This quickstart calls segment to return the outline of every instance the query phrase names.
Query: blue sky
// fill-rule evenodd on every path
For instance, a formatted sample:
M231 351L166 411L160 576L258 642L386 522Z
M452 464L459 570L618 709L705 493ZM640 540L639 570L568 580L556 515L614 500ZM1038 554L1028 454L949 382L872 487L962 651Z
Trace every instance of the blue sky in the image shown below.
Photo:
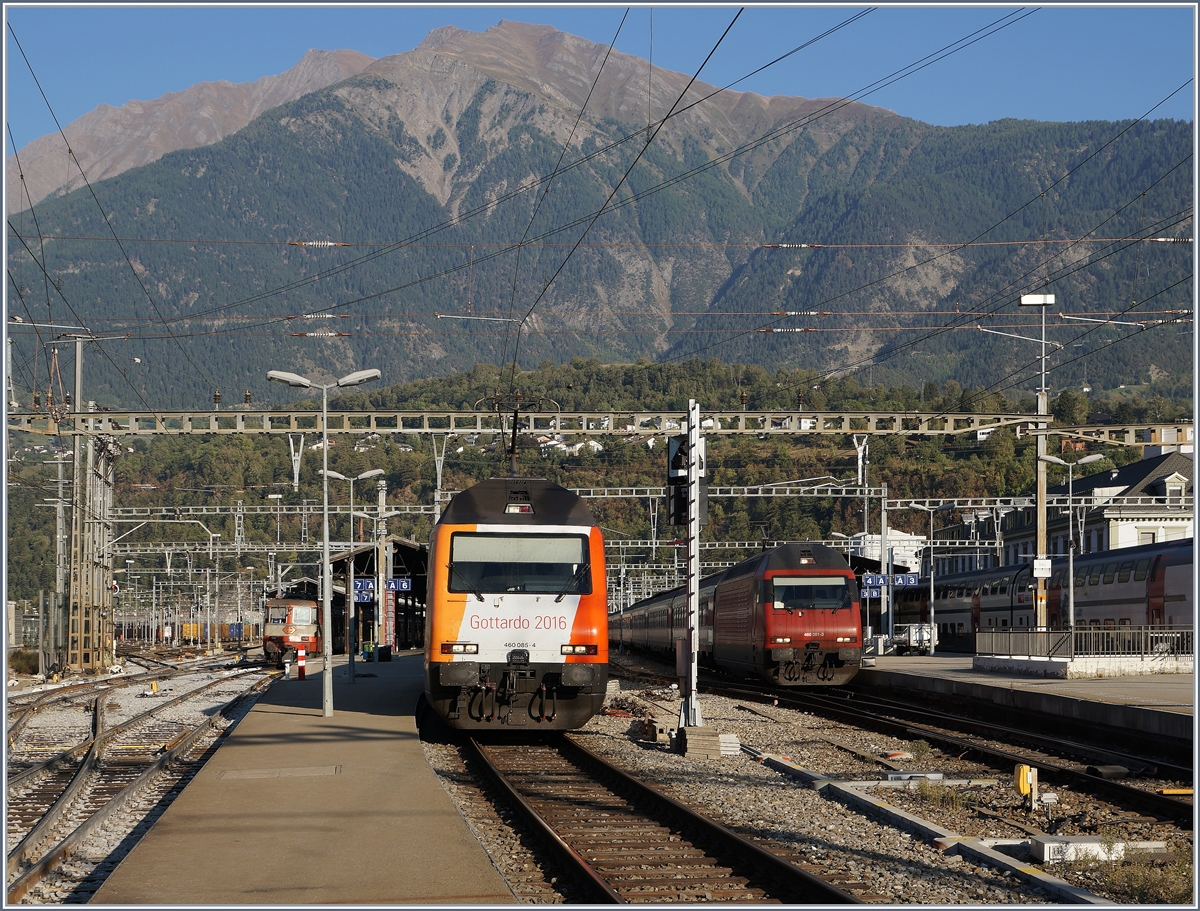
M62 6L9 4L4 13L63 126L102 103L118 106L134 99L148 100L202 81L249 81L291 68L308 48L354 49L376 57L412 50L432 29L449 24L479 32L503 19L543 23L604 44L611 41L626 6L209 6ZM862 100L929 123L954 125L1014 117L1041 120L1115 120L1143 116L1195 74L1194 11L1190 5L1112 7L1070 5L1042 8L997 33ZM740 90L811 97L848 96L1020 8L967 5L925 7L885 6L735 87ZM867 8L848 6L766 6L748 6L700 76L711 84L728 84ZM633 7L616 44L618 50L653 60L653 65L692 74L737 12L736 5ZM18 148L55 129L50 113L6 27L5 117ZM1194 120L1194 82L1155 110L1151 116Z

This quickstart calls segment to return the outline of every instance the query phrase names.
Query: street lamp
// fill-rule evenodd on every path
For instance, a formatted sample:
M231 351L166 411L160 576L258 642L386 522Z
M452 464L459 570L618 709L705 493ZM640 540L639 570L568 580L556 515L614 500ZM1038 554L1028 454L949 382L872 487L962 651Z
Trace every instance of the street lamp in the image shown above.
M1073 467L1098 461L1105 457L1097 453L1085 456L1073 463L1053 456L1045 455L1038 456L1040 461L1067 467L1068 471L1068 621L1068 628L1073 631L1075 623L1075 615L1073 557L1075 542L1073 531Z
M329 543L328 484L327 477L323 482L323 547L322 622L325 638L325 655L323 681L323 717L331 717L333 713L332 658L331 653L332 613L331 600L332 590ZM283 371L267 371L268 380L300 388L320 388L322 393L322 434L323 466L327 471L328 463L327 401L329 389L356 385L379 378L382 373L377 369L366 369L349 374L330 384L317 384L297 374Z
M334 470L322 469L320 472L327 481L330 477L335 480L349 481L350 545L349 549L346 598L346 633L347 651L349 659L348 668L349 679L352 684L355 678L353 630L355 617L355 604L357 595L354 589L354 546L355 542L354 525L354 482L384 475L382 468L368 470L354 477L348 477Z
M936 507L914 503L909 503L909 507L928 512L930 521L929 546L929 609L930 637L929 656L935 656L936 634L934 571L934 517L936 513L955 508L955 504L947 503Z

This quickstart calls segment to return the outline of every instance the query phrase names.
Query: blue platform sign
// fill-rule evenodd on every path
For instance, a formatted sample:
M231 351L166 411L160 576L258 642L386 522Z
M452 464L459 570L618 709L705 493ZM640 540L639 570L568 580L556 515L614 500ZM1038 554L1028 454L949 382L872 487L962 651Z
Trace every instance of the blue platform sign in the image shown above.
M364 591L355 591L355 603L371 603L374 601L374 597L372 593Z
M878 599L882 597L882 589L879 587L867 587L861 589L861 599L873 598Z
M911 573L905 574L896 574L894 577L894 585L898 587L909 586L914 586L919 584L919 574Z
M375 581L371 578L356 578L354 581L354 589L357 591L373 591L375 587Z
M887 574L872 574L868 573L863 575L863 585L867 587L887 587Z
M385 583L387 591L411 591L412 587L412 580L409 578L396 578L387 580Z

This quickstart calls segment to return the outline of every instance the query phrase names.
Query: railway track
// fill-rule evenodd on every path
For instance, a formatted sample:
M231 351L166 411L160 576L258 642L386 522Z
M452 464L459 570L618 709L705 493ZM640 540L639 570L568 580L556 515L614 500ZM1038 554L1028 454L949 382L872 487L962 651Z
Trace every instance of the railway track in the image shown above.
M1164 774L1173 780L1191 782L1193 770L1178 766L1162 766L1130 755L973 720L943 712L871 698L856 697L849 699L831 694L770 689L749 684L708 681L705 690L732 698L776 701L781 705L906 738L918 738L961 754L971 752L1005 772L1018 763L1036 765L1045 781L1067 782L1080 791L1093 794L1122 807L1171 821L1184 828L1192 828L1193 803L1087 771L1120 758L1129 770L1152 776Z
M161 811L199 768L237 707L258 687L273 679L268 676L250 688L244 676L262 672L257 669L221 677L116 725L104 726L106 693L94 701L94 736L37 766L9 778L8 845L14 845L7 857L7 897L10 904L26 899L54 902L86 899L136 840L125 837L156 810Z
M601 903L723 902L825 904L862 903L856 897L699 814L606 762L565 736L535 744L483 743L471 738L467 747L526 819L558 853L589 895L588 901Z

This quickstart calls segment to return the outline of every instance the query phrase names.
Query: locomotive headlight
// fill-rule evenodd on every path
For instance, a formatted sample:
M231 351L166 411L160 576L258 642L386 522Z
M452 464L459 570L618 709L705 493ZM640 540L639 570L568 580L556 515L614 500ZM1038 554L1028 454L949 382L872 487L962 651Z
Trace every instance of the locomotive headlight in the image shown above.
M791 642L791 637L773 637L771 641L774 644L787 644Z
M441 654L478 654L478 645L465 643L441 643Z
M836 641L839 643L857 643L857 637L837 637Z
M598 654L598 646L594 644L579 645L567 644L563 644L560 650L563 655L579 654L582 655L594 655Z

